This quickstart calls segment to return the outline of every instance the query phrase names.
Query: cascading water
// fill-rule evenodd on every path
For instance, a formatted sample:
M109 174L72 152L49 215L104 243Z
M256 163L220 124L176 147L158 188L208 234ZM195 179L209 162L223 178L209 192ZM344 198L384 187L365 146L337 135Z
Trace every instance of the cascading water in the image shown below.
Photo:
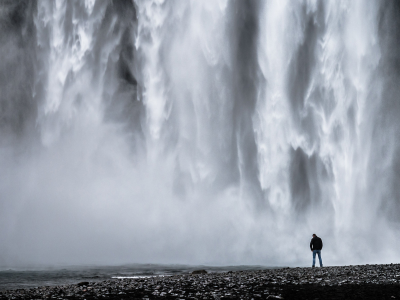
M326 265L350 263L398 262L396 232L399 227L400 166L398 136L400 131L399 62L400 23L396 18L400 5L393 1L376 1L366 4L362 1L202 1L144 1L81 1L40 0L36 1L3 1L0 6L0 167L0 265L97 263L104 264L139 262L228 264L309 265L308 243L314 231L324 239L324 260Z

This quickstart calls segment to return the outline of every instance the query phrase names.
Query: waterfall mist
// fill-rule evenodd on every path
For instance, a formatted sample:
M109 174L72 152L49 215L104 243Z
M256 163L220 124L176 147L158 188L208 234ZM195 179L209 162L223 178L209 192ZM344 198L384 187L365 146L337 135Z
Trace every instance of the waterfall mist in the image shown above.
M399 262L397 231L399 227L400 198L400 96L400 54L397 48L400 41L400 5L395 1L314 1L269 0L265 1L214 0L210 1L162 0L113 1L9 0L0 4L0 265L157 263L310 265L309 241L313 232L324 238L324 265Z

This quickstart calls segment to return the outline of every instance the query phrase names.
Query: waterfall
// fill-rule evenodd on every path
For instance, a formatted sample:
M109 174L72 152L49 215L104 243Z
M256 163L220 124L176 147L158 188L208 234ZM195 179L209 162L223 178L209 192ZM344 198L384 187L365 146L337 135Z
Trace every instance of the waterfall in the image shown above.
M105 264L138 262L228 264L309 265L308 243L314 232L324 239L324 260L326 265L394 262L398 260L396 233L399 227L400 163L399 156L400 102L398 85L400 56L397 49L400 25L396 18L400 8L396 1L374 1L366 5L361 1L273 0L263 1L193 0L77 1L48 0L26 1L4 1L0 6L0 135L0 196L0 265L37 264Z

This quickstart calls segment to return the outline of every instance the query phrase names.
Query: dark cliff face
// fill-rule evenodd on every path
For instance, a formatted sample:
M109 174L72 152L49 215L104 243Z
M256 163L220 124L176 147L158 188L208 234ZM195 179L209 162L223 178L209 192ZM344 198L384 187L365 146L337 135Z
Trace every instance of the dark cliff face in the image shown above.
M374 143L365 150L370 152L370 157L368 169L369 177L369 182L373 183L368 188L368 193L375 196L375 200L382 202L380 212L389 217L393 221L399 222L400 202L400 92L400 1L387 1L380 2L380 7L378 25L378 32L381 57L379 63L379 71L376 82L371 83L375 91L369 98L370 105L369 116L369 121L371 128L371 136ZM376 192L380 190L384 191L381 195ZM381 78L385 79L379 84Z
M232 62L233 70L231 75L233 111L232 118L232 129L234 133L232 144L237 150L236 164L240 170L240 179L246 188L249 190L251 198L256 200L258 205L265 205L262 194L259 178L258 159L255 133L254 129L253 118L258 98L258 87L262 81L260 67L258 61L257 51L259 35L258 21L261 4L259 1L231 1L229 11L232 23L230 35L231 39Z
M35 64L35 49L36 45L35 35L34 16L36 8L36 1L2 1L0 4L0 98L0 131L3 136L13 137L17 136L21 137L28 131L30 133L36 117L36 104L34 98Z
M104 110L104 121L122 125L122 130L129 142L134 153L143 149L144 145L144 132L142 125L146 117L146 111L139 92L140 87L137 79L140 75L139 67L138 54L134 44L137 37L137 19L136 8L133 1L111 1L107 7L99 29L96 35L93 51L94 65L96 69L95 76L102 79L101 83L104 88L103 96ZM103 55L102 50L108 44L112 43L114 39L115 46L107 61L107 65L104 76L102 77L101 61Z

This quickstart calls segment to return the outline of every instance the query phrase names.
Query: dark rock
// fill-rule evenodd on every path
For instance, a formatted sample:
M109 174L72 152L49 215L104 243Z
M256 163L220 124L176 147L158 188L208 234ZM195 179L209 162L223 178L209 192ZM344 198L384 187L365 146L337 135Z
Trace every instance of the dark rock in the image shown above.
M81 282L76 285L78 286L85 286L89 285L89 282Z
M195 275L200 274L205 274L209 273L205 270L194 270L191 274Z

